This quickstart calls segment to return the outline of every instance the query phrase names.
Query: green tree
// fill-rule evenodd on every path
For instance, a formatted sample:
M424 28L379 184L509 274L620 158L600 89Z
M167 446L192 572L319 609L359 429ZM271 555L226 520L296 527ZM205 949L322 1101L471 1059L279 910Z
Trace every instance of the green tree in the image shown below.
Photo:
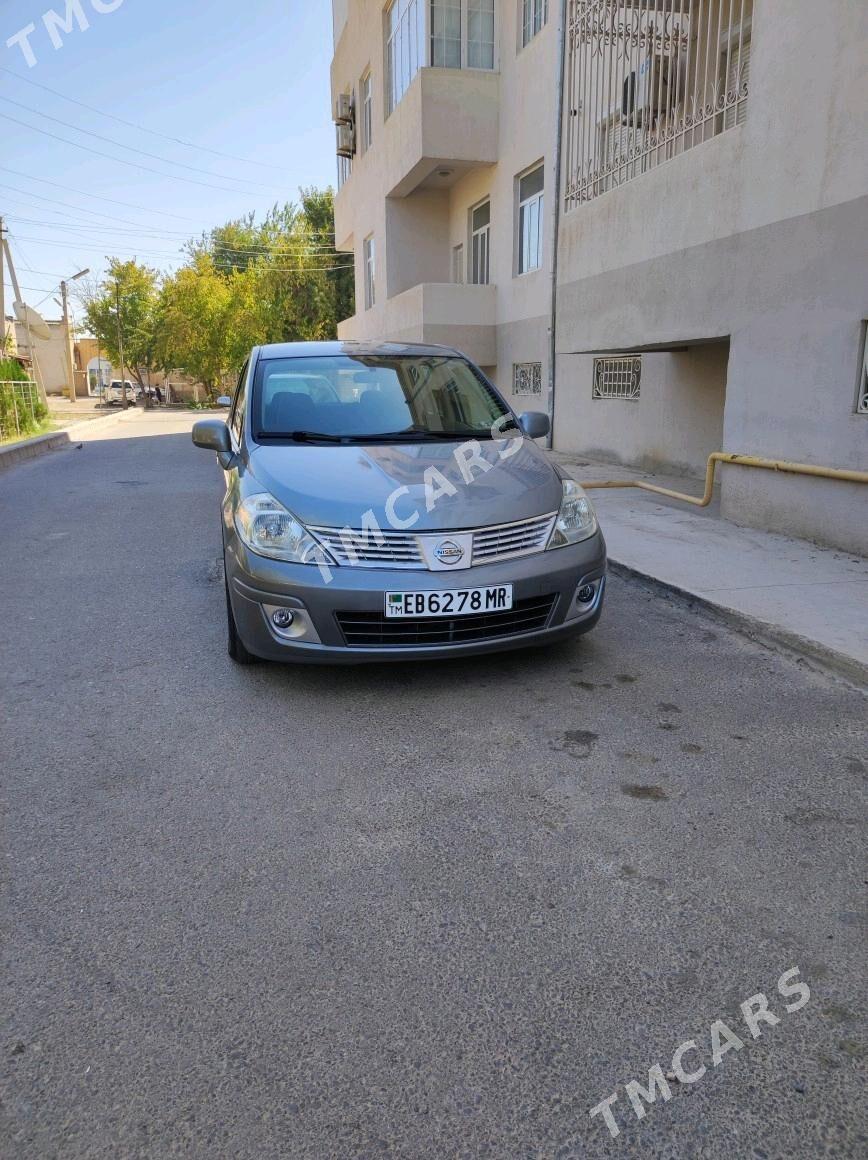
M120 365L120 337L122 341L125 366L141 387L145 387L145 375L157 368L157 311L160 276L158 272L134 260L126 261L111 258L106 278L96 285L84 288L82 298L84 303L86 324L115 365Z
M164 281L158 308L160 324L157 342L157 360L164 369L180 369L204 385L211 396L226 375L234 370L244 344L239 339L238 295L235 290L236 276L227 277L218 271L210 254L203 252Z
M235 376L252 346L267 343L336 338L338 321L354 312L352 263L346 254L335 252L333 190L301 189L300 204L274 205L259 223L253 213L226 223L187 243L185 265L164 279L157 294L157 274L133 263L112 262L105 288L123 277L125 284L133 281L132 273L147 274L153 295L135 334L142 338L141 346L133 346L142 365L181 370L204 384L211 394L224 379ZM111 329L116 323L116 313L104 289L88 306L88 322L113 358L116 342Z

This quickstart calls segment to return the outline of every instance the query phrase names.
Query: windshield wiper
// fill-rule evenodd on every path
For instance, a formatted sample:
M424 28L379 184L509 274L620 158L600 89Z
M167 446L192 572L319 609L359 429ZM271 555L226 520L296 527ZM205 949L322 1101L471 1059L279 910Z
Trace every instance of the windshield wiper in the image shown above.
M447 441L466 440L472 438L486 439L491 437L490 429L455 431L447 430L441 431L411 427L400 431L386 432L361 436L351 436L355 440L411 442L434 441Z
M260 432L258 436L261 439L288 439L298 442L315 442L342 443L351 437L340 435L302 430L297 430L290 432L276 432L268 431Z
M264 431L259 433L258 439L286 439L298 442L322 442L340 444L375 442L428 442L462 441L473 438L480 439L488 439L492 438L490 429L455 431L438 431L425 428L410 427L399 431L385 432L334 434L302 430L287 432Z

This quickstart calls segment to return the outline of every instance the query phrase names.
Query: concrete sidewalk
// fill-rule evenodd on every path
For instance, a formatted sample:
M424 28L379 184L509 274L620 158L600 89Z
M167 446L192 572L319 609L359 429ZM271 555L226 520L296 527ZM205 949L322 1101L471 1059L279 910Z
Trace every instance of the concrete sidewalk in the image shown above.
M860 684L868 684L868 559L777 534L743 528L720 518L718 498L705 510L636 489L592 490L614 569L626 570L704 606L756 638L793 651ZM650 475L557 452L553 457L579 481L644 479L697 496L703 491L701 481Z

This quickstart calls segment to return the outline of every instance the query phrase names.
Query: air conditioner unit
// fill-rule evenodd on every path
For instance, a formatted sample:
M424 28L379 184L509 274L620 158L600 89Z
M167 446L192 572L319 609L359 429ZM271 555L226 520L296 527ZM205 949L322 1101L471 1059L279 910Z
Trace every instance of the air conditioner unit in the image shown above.
M352 158L355 151L355 136L353 126L346 124L340 123L336 125L336 151L338 156L348 158Z
M347 93L339 93L336 98L334 119L336 123L352 124L353 120L353 103L351 94Z
M634 124L638 126L648 126L653 119L669 109L670 74L676 70L671 68L672 62L669 57L656 54L645 57L641 62L638 69L631 72L625 78L623 88L622 117L624 124Z

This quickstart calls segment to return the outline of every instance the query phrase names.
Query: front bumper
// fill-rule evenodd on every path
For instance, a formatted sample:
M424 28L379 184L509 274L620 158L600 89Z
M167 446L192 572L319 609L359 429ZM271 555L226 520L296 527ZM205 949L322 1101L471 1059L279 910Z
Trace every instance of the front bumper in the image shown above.
M250 552L232 530L227 537L225 555L226 577L238 632L247 649L256 656L277 661L342 664L450 658L502 651L552 642L593 629L601 614L605 588L606 548L600 531L582 543L494 564L448 572L334 567L330 584L324 581L317 567L273 561ZM514 603L553 596L553 605L543 627L455 643L348 646L338 619L338 613L382 613L385 591L435 591L467 587L493 586L512 583ZM271 625L270 610L286 606L297 615L296 637L284 638ZM596 583L597 593L592 603L581 605L575 600L578 587Z

